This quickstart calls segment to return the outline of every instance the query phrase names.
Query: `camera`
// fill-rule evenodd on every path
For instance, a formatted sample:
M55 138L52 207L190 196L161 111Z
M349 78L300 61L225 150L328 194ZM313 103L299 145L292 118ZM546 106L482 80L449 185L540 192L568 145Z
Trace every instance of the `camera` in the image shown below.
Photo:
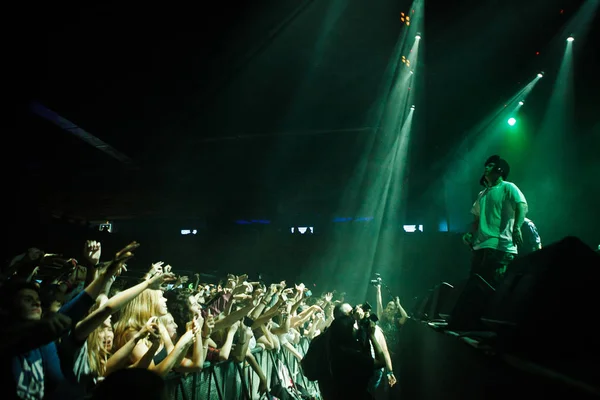
M368 302L366 302L361 305L355 306L361 308L365 314L365 315L359 322L359 324L367 326L370 324L370 321L374 322L378 322L378 318L376 314L375 313L371 313L372 307ZM353 312L354 314L354 309Z
M378 286L382 284L382 279L380 274L379 273L375 273L375 279L370 280L370 284L375 285L373 286Z

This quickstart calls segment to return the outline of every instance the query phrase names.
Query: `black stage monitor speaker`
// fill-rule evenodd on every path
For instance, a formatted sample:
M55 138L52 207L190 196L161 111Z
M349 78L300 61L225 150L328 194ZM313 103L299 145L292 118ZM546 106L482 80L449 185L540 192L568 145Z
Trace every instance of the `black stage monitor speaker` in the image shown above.
M444 305L447 304L449 298L451 293L455 288L447 282L443 282L435 286L433 290L428 310L428 314L431 321L445 320L445 318L440 315L440 311L444 309Z
M549 361L553 363L580 363L587 358L600 356L600 342L595 326L599 315L600 255L575 237L567 237L562 240L514 261L509 267L506 278L498 287L482 319L485 324L497 332L501 350L522 355L540 362Z
M453 286L446 282L442 282L428 291L426 295L421 298L417 304L414 315L416 319L424 321L440 321L446 319L441 314L451 295L452 291L455 290Z
M490 330L481 323L480 319L487 307L491 298L494 294L494 288L478 274L473 274L466 282L462 284L462 290L458 287L446 306L450 312L447 329L455 331L473 331Z
M449 322L452 313L457 302L468 281L469 280L465 279L453 285L452 290L447 293L439 307L439 314L442 319Z
M431 300L431 291L428 291L426 294L420 297L416 298L416 302L413 308L412 319L423 321L427 321L429 317L428 318L427 310Z

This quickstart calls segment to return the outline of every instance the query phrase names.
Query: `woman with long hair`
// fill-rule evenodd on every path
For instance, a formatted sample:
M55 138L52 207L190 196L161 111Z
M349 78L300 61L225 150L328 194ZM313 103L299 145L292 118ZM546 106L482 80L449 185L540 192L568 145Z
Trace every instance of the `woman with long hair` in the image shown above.
M125 366L118 360L124 356L122 352L112 355L114 336L112 325L112 315L148 292L156 291L164 282L174 278L169 274L162 274L151 279L140 283L115 295L109 299L104 295L100 295L96 303L90 310L89 314L74 328L70 337L61 343L60 352L65 366L69 362L73 363L72 370L81 389L87 394L94 387L96 383L107 375L107 366L109 358L112 359L112 371ZM151 332L142 328L138 334L146 336ZM110 283L104 290L110 290Z
M204 351L202 337L202 330L205 321L199 316L187 325L187 330L173 346L166 328L163 324L158 323L158 334L160 338L159 344L152 343L147 339L139 340L130 355L129 364L132 365L140 363L149 365L149 369L164 377L170 371L175 368L188 372L196 372L201 370L204 360ZM114 325L115 335L115 346L117 350L134 338L135 334L142 329L151 318L164 316L168 314L167 301L161 290L147 290L124 307L121 313L120 320ZM185 358L186 353L193 344L192 360Z
M107 362L111 354L114 336L114 334L111 323L111 318L109 317L103 324L92 332L88 337L86 341L87 351L87 358L89 365L89 372L88 376L93 377L94 383L104 377L106 373L106 368ZM80 378L83 376L78 374Z
M379 319L379 325L384 333L390 349L390 353L394 353L397 351L397 347L400 329L408 319L408 315L400 303L399 296L387 303L385 308L383 308L381 289L380 285L376 285L377 297L377 315Z

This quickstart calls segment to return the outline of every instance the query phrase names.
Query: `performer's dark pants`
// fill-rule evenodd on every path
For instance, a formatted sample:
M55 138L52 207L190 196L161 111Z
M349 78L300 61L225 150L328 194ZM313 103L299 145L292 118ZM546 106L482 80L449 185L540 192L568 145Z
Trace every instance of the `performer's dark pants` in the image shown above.
M492 249L480 249L473 252L471 268L471 274L478 274L488 283L495 288L503 280L507 267L515 257L514 254Z

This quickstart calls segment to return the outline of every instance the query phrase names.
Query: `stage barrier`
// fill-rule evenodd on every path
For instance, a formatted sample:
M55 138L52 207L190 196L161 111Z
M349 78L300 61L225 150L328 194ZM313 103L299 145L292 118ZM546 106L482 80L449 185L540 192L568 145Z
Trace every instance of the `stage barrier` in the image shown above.
M182 400L231 400L262 399L258 392L259 378L247 362L239 363L229 360L214 364L206 363L203 370L199 373L181 374L171 374L167 379L171 399ZM286 348L281 348L279 352L271 351L263 351L259 348L255 348L252 352L265 374L270 388L274 387L278 382L276 369L279 364L279 371L282 365L286 367L294 384L303 388L310 398L321 399L317 383L307 380L302 373L298 360ZM309 343L308 339L303 338L295 347L300 354L304 355L308 349ZM268 397L262 395L263 399Z

